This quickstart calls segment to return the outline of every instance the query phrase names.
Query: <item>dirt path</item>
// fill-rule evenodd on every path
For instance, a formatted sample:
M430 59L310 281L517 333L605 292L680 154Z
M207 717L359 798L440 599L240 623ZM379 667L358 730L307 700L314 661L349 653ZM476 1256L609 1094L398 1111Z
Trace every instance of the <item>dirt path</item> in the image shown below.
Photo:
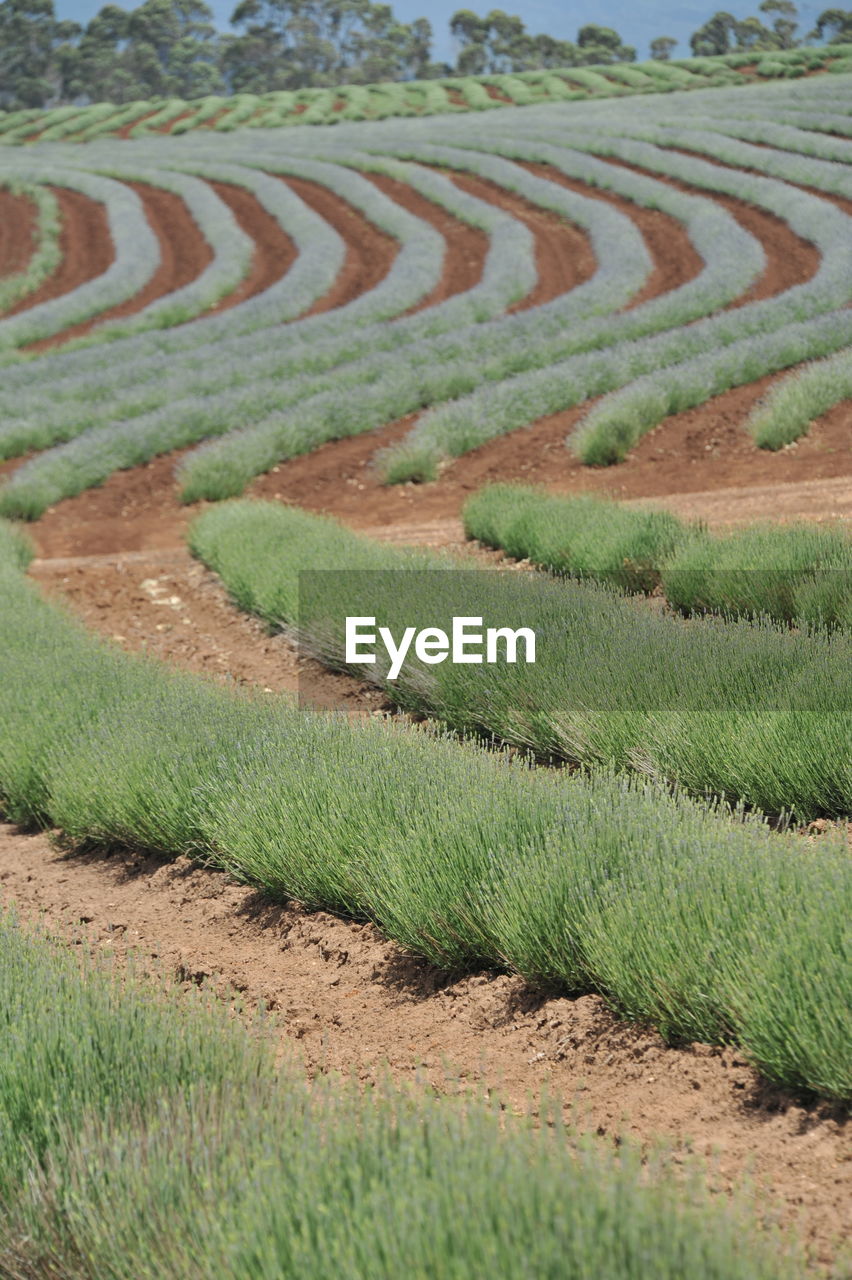
M321 217L335 229L345 242L346 252L343 266L330 290L307 311L306 316L322 313L342 306L376 287L387 276L400 247L395 239L375 226L351 205L318 183L289 175L284 181Z
M446 245L441 277L434 289L426 297L402 314L408 315L438 304L477 285L481 279L489 244L486 233L463 222L404 183L384 175L372 174L366 176L386 195L412 214L426 221L442 235Z
M550 301L590 279L596 268L596 261L587 235L567 220L488 180L472 175L446 170L445 175L464 191L503 210L528 227L533 236L537 282L530 292L507 309L509 313L523 311Z
M154 969L174 970L187 987L206 980L222 980L276 1012L284 1035L296 1039L310 1073L336 1070L370 1082L388 1069L399 1082L418 1078L447 1093L486 1087L499 1093L513 1111L526 1112L543 1089L563 1100L566 1114L609 1141L625 1135L650 1144L662 1137L711 1161L718 1181L725 1189L750 1175L785 1222L796 1222L820 1262L827 1263L848 1219L850 1166L844 1126L825 1108L807 1108L763 1086L736 1052L700 1045L668 1049L656 1034L616 1020L599 997L543 999L517 978L489 973L453 980L406 956L371 927L276 904L220 874L189 864L115 853L62 857L43 836L24 836L0 826L0 898L67 937L85 935L121 958L130 948Z
M15 194L0 186L0 279L21 273L27 269L36 245L36 207L26 196Z
M132 316L155 301L192 282L206 267L212 259L212 251L198 229L183 201L173 193L151 185L129 181L124 184L133 189L142 201L147 221L156 234L160 255L160 264L144 288L126 300L56 334L32 344L27 349L33 351L41 351L58 346L83 335L106 322Z
M570 178L551 165L532 162L517 162L531 173L584 196L600 200L611 205L634 222L643 236L653 262L652 270L645 284L631 299L625 310L630 310L695 278L703 268L703 262L684 227L677 219L658 210L645 208L614 193Z
M369 714L387 705L381 693L350 677L327 671L321 664L299 654L295 646L283 635L270 636L262 623L233 607L217 578L191 557L185 546L164 549L34 560L29 571L48 597L66 602L90 630L116 643L129 652L144 653L197 674L297 697L304 706L345 709L352 714Z
M60 216L60 261L58 267L37 289L20 300L4 314L11 316L68 293L105 272L114 260L114 250L104 205L70 188L52 186L51 190L58 200ZM26 219L22 225L12 225L10 235L16 240L21 235L27 237L24 243L31 244L31 234Z
M711 200L725 208L735 219L761 243L766 257L766 265L760 276L725 309L733 309L777 295L796 285L809 281L819 268L821 257L815 245L795 233L782 218L747 202L719 192L709 192L705 189L613 157L606 157L606 162L655 180L687 194Z
M237 288L217 303L208 314L226 310L262 292L280 280L295 262L297 255L296 246L277 221L249 191L234 184L210 180L209 184L231 210L241 228L253 241L254 249L249 271Z

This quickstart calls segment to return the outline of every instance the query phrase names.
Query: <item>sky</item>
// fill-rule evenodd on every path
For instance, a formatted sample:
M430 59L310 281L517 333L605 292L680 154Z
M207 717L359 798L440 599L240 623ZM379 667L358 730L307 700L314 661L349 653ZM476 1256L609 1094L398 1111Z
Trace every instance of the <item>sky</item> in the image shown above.
M557 38L574 39L579 28L589 22L615 27L626 43L635 46L639 60L648 57L650 41L659 35L668 35L680 41L674 56L689 56L688 38L716 9L723 9L741 18L757 12L759 0L683 0L679 3L662 0L606 0L603 4L585 0L564 3L559 0L523 0L522 4L507 0L491 0L481 4L467 0L389 0L397 16L407 22L424 15L429 18L434 30L433 56L436 60L454 62L455 50L449 32L449 18L459 8L469 8L482 15L493 7L519 14L531 34L547 33ZM57 16L85 23L102 7L106 0L55 0ZM829 1L799 4L802 34L810 29ZM225 30L237 0L207 0L214 12L218 26ZM128 0L114 0L126 8L136 7Z

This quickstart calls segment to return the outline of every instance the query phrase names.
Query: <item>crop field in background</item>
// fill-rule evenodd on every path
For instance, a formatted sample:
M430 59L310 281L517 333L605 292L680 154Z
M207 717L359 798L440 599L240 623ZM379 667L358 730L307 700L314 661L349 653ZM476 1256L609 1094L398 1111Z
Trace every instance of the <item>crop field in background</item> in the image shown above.
M572 457L592 467L616 464L667 417L816 357L835 357L852 343L852 175L848 77L830 76L782 85L635 100L544 106L505 113L339 126L333 130L254 132L248 154L241 137L41 145L4 156L3 173L20 201L30 189L99 210L113 238L112 260L77 286L0 318L0 458L39 452L10 474L0 492L0 513L26 519L130 466L181 448L180 483L185 500L237 496L254 477L319 445L417 414L415 426L374 459L386 483L434 479L449 460L553 415L580 409L563 443ZM516 208L553 214L580 230L591 262L583 282L541 305L525 306L537 283L536 242L528 223L487 198L496 191L511 193ZM344 204L380 232L385 253L381 278L340 307L324 306L346 266L346 244L328 217L328 201ZM163 246L148 217L154 199L181 206L203 236L203 264L181 287L162 293ZM444 280L446 242L422 212L425 203L487 239L478 280L460 293ZM656 263L630 209L663 214L696 258L687 280L653 288ZM804 278L760 288L768 268L766 246L738 213L744 204L784 227L790 251L812 246ZM252 292L253 244L238 216L247 199L260 209L281 254L289 246L292 262L269 287ZM58 235L53 200L43 198L31 232L41 254ZM799 382L817 417L833 398L819 382ZM40 356L37 379L28 362L46 340L60 345ZM811 415L799 403L795 438L807 432ZM778 444L757 420L760 443Z
M474 75L369 85L342 85L331 88L208 97L192 101L175 98L164 102L134 101L120 106L100 102L84 108L68 106L48 110L30 109L0 113L0 143L66 140L85 142L104 136L137 138L152 134L180 135L200 129L223 133L246 128L267 128L487 110L552 101L581 101L591 98L667 92L801 77L825 71L841 74L850 70L852 51L851 45L835 44L828 48L808 48L757 54L745 53L633 64L598 65L507 74Z
M751 56L0 115L0 1044L0 1276L228 1280L261 1277L441 1278L843 1277L844 1127L852 1094L852 863L852 46ZM346 659L342 622L355 614L391 628L449 626L457 614L536 631L536 665L359 667ZM740 1185L754 1170L758 1200Z

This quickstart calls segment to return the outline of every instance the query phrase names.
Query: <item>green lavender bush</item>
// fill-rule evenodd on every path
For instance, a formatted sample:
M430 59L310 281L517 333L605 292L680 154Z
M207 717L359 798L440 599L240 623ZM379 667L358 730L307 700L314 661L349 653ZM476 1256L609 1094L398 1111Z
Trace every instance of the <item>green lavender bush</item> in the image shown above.
M771 1080L832 1098L852 1097L852 1065L845 1016L850 994L846 942L852 895L848 850L841 835L823 837L812 850L797 834L774 831L764 822L607 769L584 774L532 769L524 760L405 725L315 714L266 695L251 696L131 658L94 639L43 599L9 563L0 573L6 607L0 615L0 807L6 814L62 828L71 840L124 844L203 859L283 900L290 898L373 921L407 948L450 970L502 967L564 992L599 991L629 1016L656 1021L666 1036L735 1041ZM807 758L783 756L784 739L798 721L782 715L753 740L790 775L807 772ZM696 760L719 753L724 721L708 713L705 735L690 745ZM674 720L665 746L676 756L682 725ZM596 592L606 611L613 599Z

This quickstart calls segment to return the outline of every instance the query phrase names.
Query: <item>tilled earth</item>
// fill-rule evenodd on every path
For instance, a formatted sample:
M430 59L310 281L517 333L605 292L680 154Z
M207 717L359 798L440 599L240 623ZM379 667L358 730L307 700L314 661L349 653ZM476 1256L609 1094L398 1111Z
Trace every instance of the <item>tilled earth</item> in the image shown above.
M262 1003L276 1014L283 1043L295 1042L309 1072L338 1071L369 1083L389 1073L400 1081L419 1079L446 1093L488 1088L514 1112L534 1111L542 1091L562 1099L567 1118L611 1141L628 1136L647 1143L668 1139L680 1160L693 1153L709 1160L716 1185L729 1189L748 1176L760 1186L766 1212L800 1228L820 1262L827 1263L850 1223L850 1153L843 1120L825 1107L810 1107L788 1095L767 1089L737 1051L695 1044L672 1049L655 1032L617 1020L600 997L545 998L516 977L487 973L453 979L408 956L371 926L271 902L264 896L182 858L172 862L120 853L67 856L44 835L27 836L0 826L0 892L25 915L72 939L88 938L120 959L131 952L153 971L172 971L184 984L217 983L237 989L251 1005Z
M151 969L172 971L186 986L211 981L274 1010L282 1045L296 1044L310 1072L341 1070L369 1083L388 1069L399 1081L418 1077L447 1093L486 1088L499 1093L511 1111L527 1111L544 1088L563 1100L566 1113L610 1142L625 1134L651 1144L662 1135L682 1158L692 1151L710 1160L716 1185L727 1188L751 1175L765 1192L766 1212L799 1225L820 1263L829 1262L848 1222L852 1169L842 1116L766 1087L737 1052L699 1044L668 1048L653 1030L619 1022L600 997L549 998L504 973L449 977L408 956L369 926L277 903L183 859L168 861L126 853L66 853L45 834L28 835L0 825L0 897L73 941L87 938L121 960L131 950ZM409 431L413 417L280 465L254 483L253 494L327 513L391 541L459 549L465 543L459 515L468 493L492 479L535 481L557 492L596 491L631 501L656 503L719 527L756 519L852 520L852 411L847 403L830 412L795 446L772 455L755 449L742 428L745 417L775 379L766 379L669 419L644 439L623 466L602 471L581 467L563 446L578 411L555 415L458 459L432 484L383 488L372 467L375 451ZM43 590L116 644L197 672L359 715L383 714L382 695L351 678L329 673L232 606L216 578L191 558L183 540L193 510L178 505L171 454L50 509L32 530L40 554L30 571ZM584 235L512 194L467 177L459 185L524 220L534 235L541 282L516 307L537 305L586 280L595 263ZM304 180L290 179L293 187L345 237L348 254L339 280L314 311L342 305L381 280L393 263L397 245L338 197ZM108 266L98 205L59 191L66 215L66 264L24 306L70 289ZM485 238L386 179L377 180L386 193L433 222L448 244L443 279L423 305L433 305L481 278ZM767 297L812 275L815 255L777 220L731 202L730 210L764 242L768 268L749 296ZM656 262L641 301L692 279L700 265L689 241L667 217L599 192L635 217ZM150 287L152 298L195 276L205 265L204 248L172 198L139 188L152 226L174 249ZM248 193L218 188L258 247L249 277L220 309L267 287L287 269L293 247ZM0 238L2 261L19 265L31 250L31 227L21 220L21 243Z

